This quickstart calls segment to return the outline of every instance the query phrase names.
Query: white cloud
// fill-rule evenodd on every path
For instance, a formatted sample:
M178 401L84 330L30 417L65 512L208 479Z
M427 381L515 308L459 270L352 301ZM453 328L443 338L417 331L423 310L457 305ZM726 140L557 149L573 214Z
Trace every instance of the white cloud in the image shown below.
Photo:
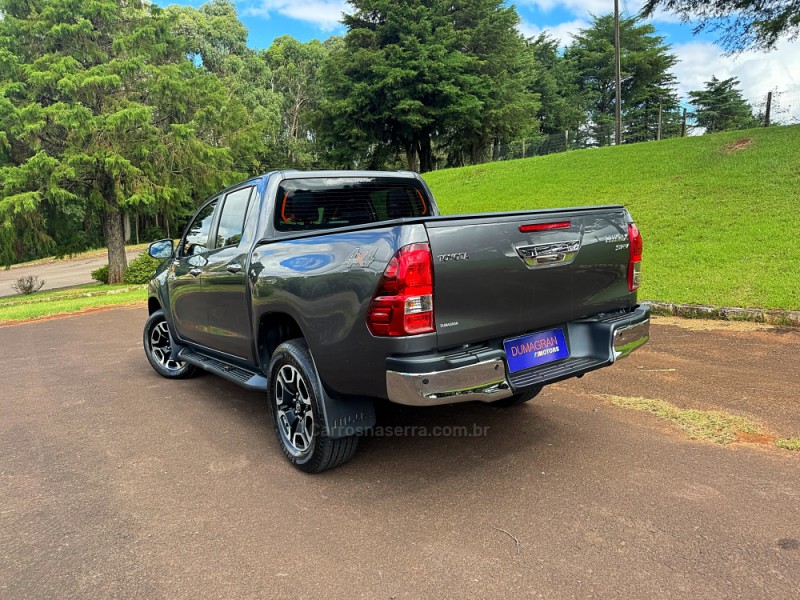
M589 22L582 19L577 19L572 21L561 23L556 25L540 26L523 20L519 26L520 32L526 37L534 37L544 32L557 39L560 40L560 46L564 46L570 43L573 36L579 32L579 30L589 27Z
M272 13L277 13L287 17L313 24L323 31L330 31L340 26L342 15L349 8L346 0L256 0L252 5L244 7L243 14L269 17Z
M768 91L776 89L780 92L795 92L778 98L777 104L784 104L780 108L788 112L775 115L781 120L800 119L800 41L779 43L775 51L767 53L752 51L730 56L725 54L718 45L706 41L692 41L687 43L674 45L672 50L681 60L673 69L678 81L678 92L685 99L688 95L688 91L703 89L704 83L714 76L720 79L735 77L739 79L744 97L756 106L764 100Z

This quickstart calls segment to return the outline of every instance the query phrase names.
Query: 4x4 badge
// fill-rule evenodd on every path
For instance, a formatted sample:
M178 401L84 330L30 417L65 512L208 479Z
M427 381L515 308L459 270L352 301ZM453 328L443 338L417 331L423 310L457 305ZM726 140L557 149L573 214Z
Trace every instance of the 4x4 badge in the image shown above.
M366 267L373 262L377 251L377 247L365 247L362 252L361 247L357 247L346 259L344 264L348 267Z

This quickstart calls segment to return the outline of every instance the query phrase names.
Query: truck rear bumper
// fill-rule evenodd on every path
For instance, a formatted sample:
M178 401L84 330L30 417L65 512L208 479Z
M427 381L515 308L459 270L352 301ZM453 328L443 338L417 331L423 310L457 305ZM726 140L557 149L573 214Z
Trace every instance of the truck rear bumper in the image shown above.
M463 351L452 357L435 355L408 359L392 358L386 377L387 395L390 401L400 404L415 406L430 406L473 401L492 402L506 398L527 388L550 383L577 376L610 364L636 350L649 340L650 310L648 306L639 306L632 311L601 316L569 323L564 326L569 335L570 357L556 362L511 374L507 373L507 365L502 348L483 347L473 354L475 361L470 364L432 371L424 369L424 364L439 364L465 360Z

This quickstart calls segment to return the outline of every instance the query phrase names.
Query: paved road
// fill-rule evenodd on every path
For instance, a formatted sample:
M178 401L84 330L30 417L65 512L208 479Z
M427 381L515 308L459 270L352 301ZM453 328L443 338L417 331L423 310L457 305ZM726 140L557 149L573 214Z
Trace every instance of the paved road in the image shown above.
M790 598L800 587L800 455L763 446L719 446L689 441L647 415L613 407L595 394L622 393L751 413L782 434L798 434L800 333L718 331L694 332L669 323L655 326L650 346L612 368L553 386L529 405L506 411L478 405L421 410L396 407L381 411L382 425L475 425L489 428L486 437L388 437L364 439L357 457L341 468L318 476L301 475L283 461L269 427L262 397L209 375L177 383L159 378L147 365L138 342L145 311L135 307L0 329L3 386L0 396L0 598L335 598L512 598Z
M107 255L103 254L102 256L88 258L55 260L27 267L15 267L10 270L0 269L0 297L13 295L17 293L10 287L21 275L36 275L45 280L42 290L56 289L71 286L93 283L90 272L108 263ZM127 257L128 263L140 254L141 250L127 251Z

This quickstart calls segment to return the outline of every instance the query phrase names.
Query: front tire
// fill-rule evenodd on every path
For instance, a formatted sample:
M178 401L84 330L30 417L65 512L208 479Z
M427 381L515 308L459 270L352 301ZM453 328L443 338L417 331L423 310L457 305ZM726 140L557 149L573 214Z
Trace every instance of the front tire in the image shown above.
M292 465L304 472L317 473L336 467L350 459L355 452L358 439L357 435L334 439L328 435L322 407L322 396L316 370L306 342L302 339L295 339L283 343L275 351L268 369L269 379L268 398L273 425L281 450Z
M171 356L171 340L168 324L162 310L157 310L150 316L145 325L143 335L143 343L146 356L154 370L165 378L172 379L182 379L192 377L196 372L196 367L184 361L174 360Z

